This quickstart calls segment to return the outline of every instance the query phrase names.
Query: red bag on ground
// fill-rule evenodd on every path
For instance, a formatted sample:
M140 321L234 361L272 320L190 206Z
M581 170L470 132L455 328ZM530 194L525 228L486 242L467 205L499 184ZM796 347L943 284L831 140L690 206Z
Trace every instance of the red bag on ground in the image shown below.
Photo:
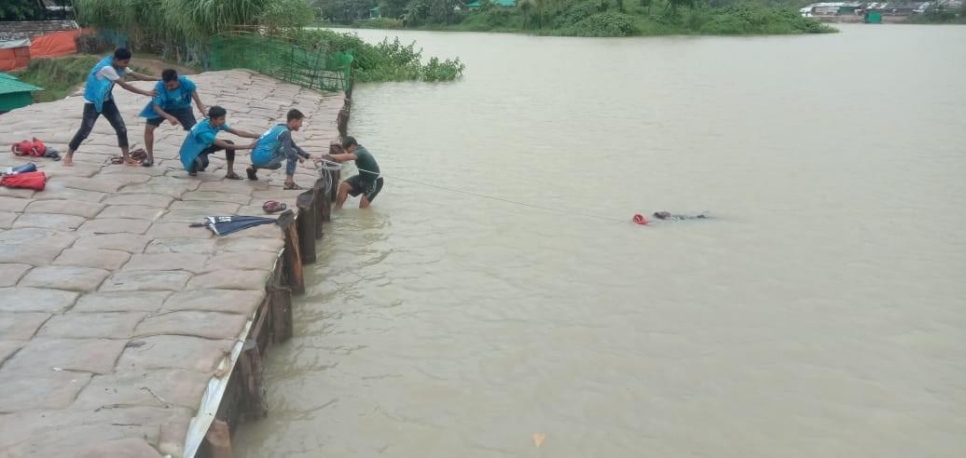
M32 140L26 140L12 144L11 151L18 156L22 156L43 157L46 152L46 145L40 140L33 136Z
M18 188L31 189L41 191L45 189L46 179L45 173L41 171L30 172L0 177L0 186L12 188Z

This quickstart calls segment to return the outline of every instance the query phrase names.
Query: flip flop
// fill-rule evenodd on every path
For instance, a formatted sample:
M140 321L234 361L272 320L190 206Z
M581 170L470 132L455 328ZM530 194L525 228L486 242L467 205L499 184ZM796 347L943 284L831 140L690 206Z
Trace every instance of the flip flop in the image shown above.
M270 214L286 210L288 206L284 203L273 200L269 200L264 203L262 207L265 212Z
M151 160L146 159L142 161L141 165L145 167L152 167L153 165L153 161Z
M232 173L226 174L225 178L227 179L234 180L242 180L242 177L233 172Z
M295 183L286 183L283 187L283 189L288 190L303 190L304 188Z

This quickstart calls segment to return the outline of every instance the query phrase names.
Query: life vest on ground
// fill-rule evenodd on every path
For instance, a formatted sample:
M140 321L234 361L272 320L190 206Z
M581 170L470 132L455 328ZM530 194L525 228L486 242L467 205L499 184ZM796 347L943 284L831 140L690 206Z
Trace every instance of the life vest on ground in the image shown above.
M0 178L0 186L11 188L15 188L32 189L38 191L44 190L47 178L44 172L40 171L33 172L29 172L12 175L7 175Z
M47 150L46 145L40 140L35 137L31 140L24 140L12 145L11 150L15 156L45 157L44 156Z

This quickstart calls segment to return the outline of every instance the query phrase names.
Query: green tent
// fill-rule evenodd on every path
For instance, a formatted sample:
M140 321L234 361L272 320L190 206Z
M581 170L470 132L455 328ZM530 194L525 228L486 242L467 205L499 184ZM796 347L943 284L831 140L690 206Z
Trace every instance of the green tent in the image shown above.
M4 73L0 73L0 113L27 106L32 103L32 92L44 89L23 82L11 75Z

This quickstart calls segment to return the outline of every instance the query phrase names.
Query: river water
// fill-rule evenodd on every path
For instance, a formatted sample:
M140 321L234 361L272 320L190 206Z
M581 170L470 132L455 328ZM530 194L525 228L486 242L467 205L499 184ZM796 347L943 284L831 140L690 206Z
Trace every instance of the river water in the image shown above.
M469 65L464 81L453 84L376 84L357 87L350 132L378 158L387 183L370 210L359 211L355 200L333 219L320 246L320 262L307 270L308 292L295 309L295 338L270 353L266 371L270 417L240 429L234 446L241 457L681 457L966 457L966 149L966 27L853 25L827 36L726 38L572 39L512 35L360 31L360 36L375 42L388 34L419 42L428 55L459 56ZM660 210L682 213L710 212L714 219L637 226L630 216Z

